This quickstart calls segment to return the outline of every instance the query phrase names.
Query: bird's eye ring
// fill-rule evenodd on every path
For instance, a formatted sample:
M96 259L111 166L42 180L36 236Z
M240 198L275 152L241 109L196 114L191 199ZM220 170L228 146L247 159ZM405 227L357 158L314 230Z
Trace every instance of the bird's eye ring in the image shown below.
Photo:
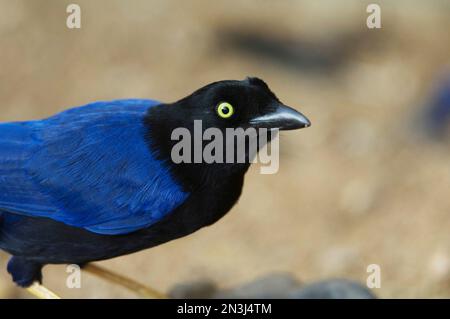
M226 102L221 102L217 107L217 114L222 118L230 118L234 113L234 109L232 105L230 103Z

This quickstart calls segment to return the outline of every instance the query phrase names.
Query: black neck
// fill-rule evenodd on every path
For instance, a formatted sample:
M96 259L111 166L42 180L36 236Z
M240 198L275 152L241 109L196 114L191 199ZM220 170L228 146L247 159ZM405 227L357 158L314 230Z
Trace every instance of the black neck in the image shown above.
M164 161L168 166L175 179L181 183L185 191L191 192L198 189L219 187L227 183L242 183L244 176L250 165L249 163L186 163L175 164L171 158L171 151L174 145L179 142L171 139L171 135L173 130L178 127L186 127L186 123L183 125L174 121L173 117L168 117L164 112L172 106L161 105L152 107L144 120L148 135L147 140L152 153L156 155L158 159Z

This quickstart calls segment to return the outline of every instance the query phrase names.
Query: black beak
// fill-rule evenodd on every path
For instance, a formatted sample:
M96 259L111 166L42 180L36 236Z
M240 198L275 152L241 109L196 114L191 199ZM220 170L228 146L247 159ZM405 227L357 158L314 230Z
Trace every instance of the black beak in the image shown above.
M259 128L275 129L276 128L280 130L291 130L303 128L311 126L311 123L308 118L299 112L292 108L281 104L279 104L273 112L251 119L249 123L254 127Z

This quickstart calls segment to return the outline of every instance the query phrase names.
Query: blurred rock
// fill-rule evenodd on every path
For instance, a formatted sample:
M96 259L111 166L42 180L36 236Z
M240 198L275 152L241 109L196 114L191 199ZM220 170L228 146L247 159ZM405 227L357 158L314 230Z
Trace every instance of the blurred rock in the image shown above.
M220 290L212 281L202 281L176 285L168 295L172 298L184 299L209 298L232 299L270 299L272 298L279 299L373 299L377 297L370 291L359 283L343 279L326 280L315 283L304 285L293 276L289 274L280 273L266 276L249 283L230 289Z
M302 284L290 274L274 274L266 276L244 285L231 289L217 292L214 296L216 298L255 298L259 299L278 298L287 298L290 293L298 289Z
M294 299L375 299L376 297L370 290L357 282L341 279L334 279L310 284L294 292L290 293L288 297Z
M218 289L216 285L212 281L206 280L201 281L186 283L176 285L169 293L170 298L178 299L182 299L187 298L194 299L213 298L214 294L216 293Z

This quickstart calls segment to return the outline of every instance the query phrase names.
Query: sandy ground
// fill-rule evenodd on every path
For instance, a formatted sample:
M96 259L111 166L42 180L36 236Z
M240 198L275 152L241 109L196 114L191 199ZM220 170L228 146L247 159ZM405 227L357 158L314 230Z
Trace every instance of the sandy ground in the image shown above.
M65 1L0 1L0 121L24 120L44 117L69 107L93 101L130 97L145 97L173 101L212 81L256 75L264 79L284 102L301 110L312 120L314 126L304 131L282 133L280 171L273 175L261 175L256 165L249 172L240 202L223 220L186 238L146 251L100 263L107 267L165 292L175 284L205 278L212 279L224 287L230 287L278 271L291 273L305 282L338 277L366 281L368 264L377 264L381 266L382 284L375 292L382 297L450 297L450 202L448 194L450 177L448 144L431 143L423 139L414 121L436 77L449 63L450 42L448 38L450 7L445 1L381 1L383 29L370 31L365 27L367 1L310 1L131 1L75 1L82 6L82 30L70 30L65 27ZM218 35L225 28L257 30L263 34L280 34L309 41L325 42L338 39L345 33L356 32L374 40L363 46L350 47L338 71L326 70L322 73L292 69L226 46ZM82 276L82 289L65 288L65 266L49 266L44 270L45 284L64 297L135 297L130 293L86 274ZM25 292L13 286L4 267L8 256L0 252L0 297L29 297Z

